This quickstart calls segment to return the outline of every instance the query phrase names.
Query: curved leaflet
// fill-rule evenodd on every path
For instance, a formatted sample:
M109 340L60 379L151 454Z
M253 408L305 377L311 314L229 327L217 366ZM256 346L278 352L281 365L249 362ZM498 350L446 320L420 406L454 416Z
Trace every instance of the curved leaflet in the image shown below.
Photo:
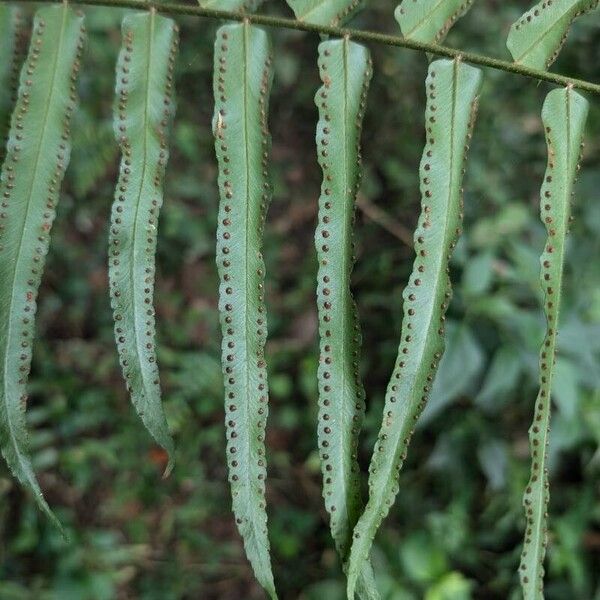
M360 182L360 141L361 127L372 70L372 63L367 48L346 39L323 42L319 46L319 63L322 86L314 97L319 113L316 138L318 157L323 176L315 241L319 266L317 281L317 298L319 317L320 357L318 374L320 399L319 408L318 439L323 477L323 495L330 518L330 527L340 558L345 565L350 550L352 530L363 508L360 486L360 469L357 458L358 438L365 411L365 393L359 374L360 328L357 310L350 289L351 274L354 261L353 227L355 215L355 204ZM372 570L366 561L360 584L361 597L376 597Z
M75 84L84 37L83 17L64 5L41 8L35 16L29 52L21 72L18 98L12 118L6 157L0 179L0 362L1 366L0 409L0 444L4 458L17 479L32 491L39 506L58 525L43 497L29 459L25 418L27 378L30 368L37 294L41 279L60 187L70 156L70 122L77 100Z
M223 337L222 362L225 384L226 409L227 457L234 516L257 579L273 599L276 595L271 568L265 502L266 459L264 439L268 410L268 385L264 351L267 335L266 310L264 296L265 267L261 251L265 219L272 192L268 174L270 139L267 122L269 97L272 81L272 56L269 38L264 30L245 23L222 26L218 31L215 44L214 85L215 107L213 126L219 170L220 207L218 219L216 259L220 278L219 307Z
M0 163L4 160L6 144L10 119L16 96L20 66L24 57L24 29L25 21L21 9L18 7L1 4L0 9Z
M594 9L598 6L598 0L542 0L528 11L516 22L511 27L507 41L507 46L515 62L534 68L545 70L554 62L567 38L568 31L573 21L579 16Z
M125 16L122 25L122 45L117 65L116 101L114 109L114 131L122 153L119 177L113 205L109 239L109 276L115 335L122 371L134 406L151 435L170 455L165 475L171 470L173 458L173 444L162 407L155 344L155 320L152 302L154 283L158 218L163 199L163 183L168 154L167 138L169 126L175 109L172 71L176 57L178 40L177 27L173 20L152 11Z
M461 231L462 217L462 181L467 151L475 116L482 75L480 70L456 60L437 60L430 65L426 85L427 98L426 121L427 140L420 166L422 210L414 238L416 257L411 277L403 293L404 315L398 357L387 389L382 423L369 468L369 501L354 530L348 577L348 598L353 598L358 571L368 555L376 532L389 510L398 491L398 477L417 419L425 406L444 347L443 339L445 314L451 295L451 285L448 273L448 263Z
M423 42L429 42L442 43L450 29L459 18L466 14L475 0L405 0L395 9L395 17L399 24L404 37Z
M309 23L333 26L339 26L348 20L363 7L364 0L286 0L294 12L296 19Z
M541 260L541 283L544 294L544 308L547 321L547 330L540 353L540 386L535 405L534 420L529 432L532 461L531 473L523 501L527 519L525 539L520 566L520 577L525 600L541 600L543 596L543 565L547 541L547 510L549 498L549 484L546 463L549 434L551 405L551 395L559 320L566 239L571 216L571 202L583 144L584 129L588 111L588 102L570 88L552 90L546 98L542 112L548 150L548 163L540 195L541 199L540 212L548 234Z

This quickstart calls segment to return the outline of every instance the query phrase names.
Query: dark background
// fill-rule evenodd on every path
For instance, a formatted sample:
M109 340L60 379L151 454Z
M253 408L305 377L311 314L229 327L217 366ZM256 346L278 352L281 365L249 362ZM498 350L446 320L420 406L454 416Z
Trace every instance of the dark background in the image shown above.
M177 465L169 480L160 480L166 457L151 441L129 404L120 375L112 334L106 271L107 225L119 160L110 122L121 10L86 9L89 39L80 79L81 108L75 120L73 157L65 182L41 295L28 416L35 467L48 499L70 533L65 542L0 466L0 600L257 599L264 597L254 581L231 516L225 461L214 248L217 201L216 171L211 132L212 46L216 23L201 19L181 19L181 50L177 67L178 107L159 236L156 299L160 363L166 412L177 444ZM456 294L449 310L448 347L429 406L411 446L397 501L377 538L373 555L383 599L447 600L520 598L516 574L524 524L521 500L529 469L527 434L537 387L537 355L543 332L538 273L544 230L538 219L538 191L547 158L539 114L548 85L487 69L465 185L466 229L451 265ZM314 149L317 36L280 31L273 33L276 59L271 118L275 195L268 218L265 246L270 334L267 353L272 394L267 436L269 467L267 490L274 572L282 599L342 599L343 583L322 504L316 438L316 262L312 242L320 180ZM551 446L551 534L547 565L547 600L600 599L600 311L600 110L596 97L592 103L567 267ZM353 283L364 332L363 371L368 394L368 410L359 459L366 469L379 423L385 387L394 362L402 314L401 292L412 262L411 240L419 209L417 172L423 141L425 56L408 50L373 45L374 73L363 136L364 175L356 228L359 253ZM448 45L508 58L504 43L510 25L530 2L480 0L448 36ZM600 81L600 29L597 13L578 21L554 70ZM396 2L373 0L352 25L392 33L399 31L392 15ZM291 16L282 0L268 0L262 11Z

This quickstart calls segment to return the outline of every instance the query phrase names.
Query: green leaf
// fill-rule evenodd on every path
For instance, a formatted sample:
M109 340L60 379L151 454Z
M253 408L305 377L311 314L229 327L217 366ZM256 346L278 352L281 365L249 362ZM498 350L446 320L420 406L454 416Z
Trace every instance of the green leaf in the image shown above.
M523 367L522 363L523 359L518 348L510 345L503 345L498 348L493 357L487 372L480 391L475 400L476 404L480 406L483 410L496 414L505 403L517 386Z
M25 49L24 36L25 21L22 11L19 7L1 4L0 9L0 163L4 160L6 143L12 110L16 99L16 93L20 66L24 57Z
M462 290L465 296L480 296L489 291L494 277L494 265L496 258L490 250L485 252L471 256L466 263L464 268L462 280Z
M0 361L2 369L0 395L0 444L4 458L16 478L32 491L40 508L58 524L44 499L30 462L25 419L27 377L30 369L37 296L49 243L49 236L59 196L60 185L70 157L70 118L76 106L75 78L77 74L84 33L83 17L64 5L41 8L36 14L29 53L21 73L17 104L12 118L6 157L0 180L0 195L3 201L0 217Z
M474 334L466 324L458 324L449 320L446 329L446 350L440 362L428 403L421 417L420 426L425 425L442 412L450 403L464 394L472 387L474 382L479 375L483 366L484 354Z
M344 39L324 42L319 45L320 76L323 84L314 98L319 111L316 139L319 163L323 172L323 176L315 241L319 266L317 281L317 299L319 315L320 355L318 374L320 403L319 408L318 439L323 477L323 495L330 518L331 532L343 565L347 561L352 539L351 534L363 507L360 484L360 469L357 458L358 438L365 412L365 394L358 370L361 337L357 309L349 289L354 257L353 229L356 199L360 182L360 134L372 68L372 63L368 50L362 45ZM361 597L378 597L370 564L366 561L359 585Z
M579 372L579 365L563 356L557 357L554 369L553 386L553 399L559 411L566 420L572 420L577 417L579 402L581 395Z
M420 167L422 210L414 239L417 255L411 277L404 291L404 316L398 358L387 390L382 424L375 446L370 466L368 503L354 530L348 577L348 597L353 598L357 575L370 550L374 536L392 504L398 489L398 477L415 424L426 403L443 350L444 316L451 296L448 263L461 230L462 216L462 177L482 79L481 71L458 61L438 60L430 65L426 86L427 95L426 124L427 141Z
M523 500L527 519L525 538L520 567L520 574L525 600L539 600L543 598L543 565L547 540L547 510L549 498L549 483L546 463L549 434L552 382L555 369L556 342L562 291L562 281L566 247L565 243L571 215L571 201L579 163L588 108L588 102L570 88L554 90L548 94L544 103L542 114L548 149L548 163L541 191L541 217L546 227L548 235L541 258L541 281L544 294L544 306L547 322L547 331L540 353L540 386L535 405L534 420L529 432L532 463L530 479Z
M297 20L318 25L339 26L352 18L363 6L365 0L287 0L288 4L293 10Z
M441 43L457 20L467 13L475 0L404 0L396 9L395 17L399 24L404 37L417 41Z
M552 1L542 0L528 11L517 21L511 27L507 41L507 46L515 62L522 64L529 67L544 70L550 67L557 57L565 41L572 22L579 16L594 9L598 6L598 0L556 0Z
M155 320L152 302L154 283L158 218L163 199L163 181L168 155L167 139L169 124L174 112L174 95L172 72L177 50L177 27L173 20L159 15L152 11L127 15L122 22L122 45L116 69L116 97L114 111L114 130L122 155L119 177L113 205L109 239L109 279L116 342L124 378L134 406L150 434L170 454L165 476L172 469L173 445L161 403L159 377L155 345Z
M471 600L473 586L472 582L466 579L462 573L454 571L446 574L430 588L427 591L423 600Z
M265 267L261 251L264 225L271 192L268 176L270 141L267 122L269 97L272 81L272 51L266 31L245 23L223 26L218 30L215 45L214 87L215 105L213 127L219 170L220 199L216 259L220 278L219 305L223 337L222 358L226 398L227 456L234 514L247 554L258 580L273 599L276 595L271 568L265 502L266 459L264 442L268 408L267 372L264 351L267 335L267 327L264 288Z
M198 0L199 4L202 8L207 8L228 11L252 12L262 4L263 0Z

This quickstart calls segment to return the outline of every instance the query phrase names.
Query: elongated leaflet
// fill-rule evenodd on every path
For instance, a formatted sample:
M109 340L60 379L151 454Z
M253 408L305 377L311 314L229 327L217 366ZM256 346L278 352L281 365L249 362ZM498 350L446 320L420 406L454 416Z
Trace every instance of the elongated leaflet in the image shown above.
M427 140L420 167L422 210L414 239L416 255L412 274L403 294L404 314L398 357L387 390L382 423L370 465L368 503L354 530L348 577L348 597L353 598L358 572L369 552L379 526L391 507L398 489L398 473L403 463L415 424L426 403L444 346L443 338L445 314L451 295L448 263L461 230L462 218L462 177L482 79L481 71L458 61L439 60L431 63L426 83L427 100L426 119Z
M442 43L450 29L458 19L468 12L475 0L404 0L396 9L395 15L404 37L424 42L431 42Z
M337 26L342 24L351 18L356 12L362 8L365 0L287 0L297 19L305 22L324 25Z
M571 217L571 203L583 142L584 129L588 111L588 102L570 88L551 91L545 99L542 114L548 151L548 163L541 191L541 218L545 225L548 235L541 259L541 283L544 294L544 308L547 321L547 329L540 353L540 386L535 406L533 423L529 431L532 460L531 474L523 500L527 519L525 538L520 567L520 574L525 600L543 600L543 565L547 541L547 512L549 497L549 484L546 463L550 424L551 396L560 309L566 238Z
M203 8L209 8L223 10L235 11L239 10L243 12L252 12L262 4L263 0L199 0L199 5Z
M215 107L213 126L219 170L220 201L216 257L220 277L219 306L223 336L222 357L226 399L227 456L234 514L247 554L258 580L272 598L276 596L271 568L265 502L266 457L264 441L268 410L268 386L264 350L267 334L264 286L265 267L261 251L264 225L271 192L268 174L270 143L267 120L269 98L272 80L272 58L269 38L264 30L245 23L224 26L218 30L215 45L214 85Z
M537 69L547 69L554 62L567 38L568 31L573 21L579 16L594 9L598 6L598 0L542 0L528 11L516 22L511 27L507 41L507 45L515 62Z
M19 7L1 4L0 9L0 164L4 160L6 144L11 115L16 96L20 66L24 56L25 47L24 40L24 17Z
M114 112L114 130L122 155L119 178L113 203L109 242L109 271L111 302L115 324L115 335L122 371L135 408L151 435L169 454L168 473L173 465L173 445L161 403L159 377L155 346L155 321L152 303L154 283L158 216L163 200L163 180L168 156L167 133L175 109L172 71L177 51L177 27L172 19L160 16L152 10L146 13L132 14L125 17L122 24L122 45L116 69L116 96Z
M17 479L32 491L40 508L58 524L44 499L30 463L25 419L27 377L30 369L37 293L41 279L61 182L70 157L70 120L77 101L75 84L84 37L83 16L77 14L65 5L41 8L36 14L29 51L21 72L17 103L12 118L6 157L0 178L0 363L2 368L0 394L0 444L4 458Z
M319 164L324 171L315 241L319 265L317 291L319 318L320 358L318 375L320 396L318 433L325 504L330 516L330 527L341 561L345 564L350 550L352 530L363 508L360 486L360 469L357 458L357 444L365 409L365 394L359 373L360 329L357 311L350 289L351 272L354 260L353 229L356 197L360 182L360 133L372 69L372 63L367 48L346 39L322 42L319 47L319 63L322 86L314 98L320 113L316 139ZM361 584L361 597L369 597L367 590L375 588L371 567L366 561Z

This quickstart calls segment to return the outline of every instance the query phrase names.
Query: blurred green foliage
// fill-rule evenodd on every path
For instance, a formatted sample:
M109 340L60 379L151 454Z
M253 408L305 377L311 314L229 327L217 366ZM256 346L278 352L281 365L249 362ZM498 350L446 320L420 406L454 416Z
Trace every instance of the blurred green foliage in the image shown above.
M166 457L150 440L132 410L121 380L113 342L106 273L107 226L118 158L110 120L121 11L87 8L89 39L81 76L81 106L73 128L74 151L58 213L40 305L28 415L35 466L46 494L69 531L69 542L52 529L2 467L0 474L0 600L215 599L261 598L233 524L226 480L214 250L217 199L216 170L210 126L212 42L216 24L202 19L183 19L177 78L179 100L158 249L157 309L160 362L166 411L177 445L177 466L168 481L160 478ZM539 114L548 86L488 69L465 184L465 231L451 268L456 291L449 313L448 346L431 399L402 471L398 499L375 543L374 561L383 597L388 600L518 599L516 575L524 522L521 500L529 469L527 435L537 386L537 354L543 331L538 274L544 231L538 220L538 191L545 166L545 147ZM269 367L272 405L267 440L269 451L268 505L275 574L282 598L341 600L344 586L322 508L316 439L316 311L314 299L316 264L312 242L320 180L313 147L316 118L313 96L318 86L315 36L276 31L276 71L271 118L275 195L266 230L267 297L270 313ZM547 600L600 599L600 201L600 104L593 102L570 244L551 444L551 537L547 563ZM364 332L363 370L368 391L368 411L359 460L366 467L379 424L385 386L394 361L402 316L401 291L412 262L412 250L406 243L418 215L418 166L423 140L425 57L412 51L373 46L375 70L364 131L364 181L357 223L358 259L353 280ZM451 45L507 58L504 42L510 23L528 7L529 1L480 1L447 38ZM578 21L554 69L586 79L598 79L600 28L595 17ZM359 27L397 33L391 1L373 0L354 23ZM282 2L270 1L263 10L288 15ZM373 221L373 206L385 212Z

